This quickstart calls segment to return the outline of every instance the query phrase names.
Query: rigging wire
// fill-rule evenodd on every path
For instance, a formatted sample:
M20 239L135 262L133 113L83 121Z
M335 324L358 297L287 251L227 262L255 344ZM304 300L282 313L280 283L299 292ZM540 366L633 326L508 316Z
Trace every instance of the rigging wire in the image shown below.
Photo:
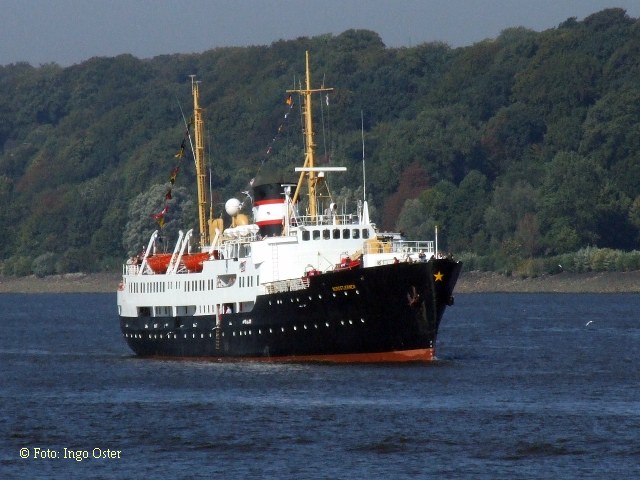
M320 96L321 123L322 126L323 138L324 157L331 163L328 155L327 148L327 135L325 131L324 106L323 105L322 96ZM321 88L325 88L325 79L326 75L323 75L323 79L322 83ZM327 112L328 110L328 93L327 95Z

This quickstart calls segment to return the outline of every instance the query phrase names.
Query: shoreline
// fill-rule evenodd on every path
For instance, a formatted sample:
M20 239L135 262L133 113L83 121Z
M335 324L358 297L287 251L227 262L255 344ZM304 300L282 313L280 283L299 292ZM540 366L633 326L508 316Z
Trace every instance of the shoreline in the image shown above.
M571 273L567 272L530 278L522 278L515 276L508 276L493 272L463 272L453 293L606 293L640 293L640 270L631 272L601 272Z
M640 293L640 271L624 272L614 272L562 273L554 275L545 275L533 278L523 278L508 276L493 272L474 272L462 272L454 292L455 294L492 293ZM115 293L121 278L120 274L112 273L74 273L70 274L54 275L40 278L35 276L21 277L0 276L0 294L5 293Z

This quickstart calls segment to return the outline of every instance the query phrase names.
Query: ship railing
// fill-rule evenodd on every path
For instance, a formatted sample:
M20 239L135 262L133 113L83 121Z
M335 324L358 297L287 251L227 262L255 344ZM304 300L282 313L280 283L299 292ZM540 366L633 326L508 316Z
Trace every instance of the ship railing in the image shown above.
M265 284L265 289L268 294L279 293L303 290L309 287L309 277L304 277L300 278L276 281Z
M375 240L366 242L365 241L363 254L399 254L406 257L423 255L429 258L435 254L435 248L434 241L416 241L394 240L385 241L383 240Z
M138 275L138 274L140 270L140 265L136 264L130 264L128 263L123 265L123 275Z
M360 223L357 214L326 214L322 215L316 215L316 217L308 216L296 216L295 221L299 226L307 225L305 226L322 225L356 225Z
M394 253L408 254L408 255L424 253L428 258L436 253L435 252L434 241L406 241L403 240L399 241L392 241L392 249Z

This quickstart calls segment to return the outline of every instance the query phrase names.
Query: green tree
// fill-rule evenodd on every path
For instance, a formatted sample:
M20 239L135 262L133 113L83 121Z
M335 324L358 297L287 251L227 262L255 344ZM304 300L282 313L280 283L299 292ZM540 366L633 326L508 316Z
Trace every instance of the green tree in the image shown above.
M600 239L597 226L598 218L596 203L599 197L605 173L599 163L591 159L583 157L575 153L562 152L558 154L548 166L541 190L541 200L540 211L543 233L545 237L544 243L549 251L559 253L577 250L582 245L596 245Z
M170 252L178 236L178 230L182 229L185 233L190 228L197 229L197 217L191 215L193 203L184 187L177 187L172 190L172 200L167 202L168 212L165 217L165 224L161 229L151 215L161 212L165 207L164 199L168 186L156 184L137 196L130 205L128 216L123 235L123 244L129 256L139 253L142 248L146 248L149 239L154 230L159 230L161 238L160 244L164 243L164 249Z

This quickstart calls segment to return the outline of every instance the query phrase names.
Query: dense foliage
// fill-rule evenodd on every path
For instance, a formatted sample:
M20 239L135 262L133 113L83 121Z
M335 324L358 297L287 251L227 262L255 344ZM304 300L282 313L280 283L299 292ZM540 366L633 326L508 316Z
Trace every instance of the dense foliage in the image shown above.
M301 156L300 122L294 114L284 119L286 90L300 84L305 50L311 50L314 87L324 83L335 88L328 103L319 100L314 112L327 126L317 132L319 160L349 167L348 174L334 178L333 191L342 199L353 198L362 178L361 113L364 120L367 164L367 192L382 229L400 229L410 236L431 236L436 224L448 249L464 256L472 267L525 272L534 263L555 265L571 252L637 251L640 241L640 22L619 9L607 9L578 22L574 17L541 34L522 28L506 29L498 38L455 50L439 42L390 50L374 32L350 30L342 34L275 42L269 46L215 49L199 54L161 56L144 61L125 54L114 58L94 58L74 66L14 64L0 67L0 226L3 236L0 253L4 274L21 274L112 269L155 228L149 216L163 207L162 186L166 184L185 128L181 111L191 112L190 73L198 76L205 116L217 214L224 199L239 195L260 170L289 168ZM194 189L193 163L186 162L175 187ZM181 216L193 216L193 204L182 190L176 201L187 202L175 212ZM612 259L605 267L635 268ZM143 229L136 239L132 226Z

